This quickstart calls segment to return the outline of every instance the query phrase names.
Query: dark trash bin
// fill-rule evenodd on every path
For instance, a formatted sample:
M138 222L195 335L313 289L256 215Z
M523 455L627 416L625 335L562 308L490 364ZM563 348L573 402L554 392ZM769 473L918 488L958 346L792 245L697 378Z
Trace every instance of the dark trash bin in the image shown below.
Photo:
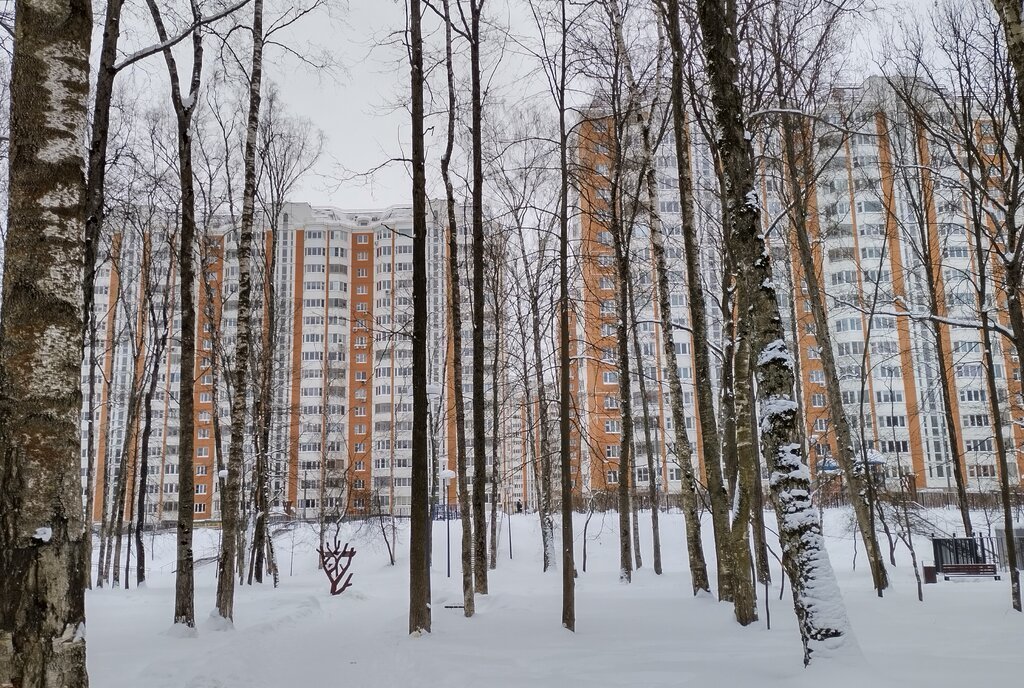
M923 565L923 582L926 584L933 584L937 583L937 572L935 566Z

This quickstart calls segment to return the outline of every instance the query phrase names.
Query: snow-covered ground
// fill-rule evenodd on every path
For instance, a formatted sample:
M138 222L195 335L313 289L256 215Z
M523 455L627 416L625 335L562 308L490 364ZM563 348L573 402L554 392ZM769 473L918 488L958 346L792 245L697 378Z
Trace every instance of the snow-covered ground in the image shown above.
M390 567L380 534L367 528L347 534L358 553L352 566L353 587L339 597L330 597L326 577L316 569L315 533L305 526L276 538L282 585L241 586L236 594L234 630L219 630L208 614L214 606L215 570L211 563L196 569L198 636L182 638L172 632L174 535L147 536L152 564L148 588L91 591L87 598L88 660L92 685L101 688L183 688L378 687L571 688L685 686L860 688L867 686L984 686L1024 676L1024 618L1010 609L1008 581L968 580L925 586L925 602L917 602L915 580L906 548L899 547L891 588L881 600L874 594L862 552L853 571L854 545L845 510L826 513L825 534L859 647L850 657L818 661L805 670L788 588L780 602L778 563L768 600L771 628L767 629L764 590L759 590L760 622L744 629L733 622L731 605L690 596L681 516L661 515L665 575L656 576L651 568L649 513L641 514L644 565L630 586L618 583L617 516L595 514L589 528L588 569L577 578L577 633L561 629L560 573L541 573L539 526L532 514L511 518L512 560L509 556L509 521L502 522L498 568L490 573L490 595L478 598L475 618L444 606L461 604L458 522L451 522L452 578L446 578L445 522L435 522L433 573L433 633L416 639L407 636L407 533L399 529L398 566ZM197 530L196 559L215 555L218 531ZM930 545L920 537L918 558L930 564ZM577 566L582 552L582 517L576 527ZM713 539L706 523L705 546L713 567Z

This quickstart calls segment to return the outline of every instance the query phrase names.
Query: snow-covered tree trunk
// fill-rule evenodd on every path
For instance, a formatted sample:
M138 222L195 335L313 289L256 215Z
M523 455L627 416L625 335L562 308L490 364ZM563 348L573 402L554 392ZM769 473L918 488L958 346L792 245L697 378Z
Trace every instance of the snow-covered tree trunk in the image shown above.
M824 544L817 510L811 503L810 475L798 436L797 404L794 398L793 359L785 341L768 254L761 234L752 145L744 126L744 109L739 84L736 8L726 0L697 0L697 14L702 34L720 151L725 175L725 186L722 191L730 211L726 237L738 268L739 301L745 308L739 317L747 319L751 331L750 344L756 379L761 452L768 465L773 502L778 519L784 566L789 577L804 651L804 662L809 663L816 652L836 650L846 642L849 630L844 604Z
M83 291L73 287L83 281L85 188L84 161L89 91L89 55L92 24L90 3L74 0L20 0L16 3L11 91L8 226L4 251L3 308L0 318L0 554L0 686L84 688L88 685L86 665L83 540L87 532L83 518L80 469L81 381L84 330Z
M253 0L252 39L252 52L249 76L249 99L243 158L244 180L238 250L239 286L234 367L231 372L233 397L230 412L230 439L227 467L227 475L221 497L222 533L217 586L217 613L224 619L233 621L233 607L240 525L244 521L240 516L240 500L243 465L243 455L248 405L251 322L253 229L257 174L256 163L256 147L260 116L263 50L263 0ZM272 365L272 361L265 361L265 365ZM321 513L325 504L321 500Z

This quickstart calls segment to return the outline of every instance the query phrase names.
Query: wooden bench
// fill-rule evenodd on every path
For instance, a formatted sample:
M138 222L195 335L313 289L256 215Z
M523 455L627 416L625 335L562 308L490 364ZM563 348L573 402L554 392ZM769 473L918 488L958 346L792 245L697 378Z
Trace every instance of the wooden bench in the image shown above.
M943 566L942 573L946 581L950 580L951 576L960 577L994 577L995 581L1001 579L995 564L952 564Z

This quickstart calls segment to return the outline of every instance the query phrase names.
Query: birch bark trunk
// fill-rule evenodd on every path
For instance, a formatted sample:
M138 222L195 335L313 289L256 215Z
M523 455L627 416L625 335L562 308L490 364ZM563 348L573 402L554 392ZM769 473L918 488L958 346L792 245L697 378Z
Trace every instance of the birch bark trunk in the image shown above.
M11 89L8 225L3 280L3 308L0 320L0 475L0 659L0 685L87 688L84 593L86 527L83 519L80 445L82 394L80 381L84 336L83 291L70 287L83 281L85 214L84 158L89 94L89 54L92 26L91 5L79 0L19 0L16 4Z

